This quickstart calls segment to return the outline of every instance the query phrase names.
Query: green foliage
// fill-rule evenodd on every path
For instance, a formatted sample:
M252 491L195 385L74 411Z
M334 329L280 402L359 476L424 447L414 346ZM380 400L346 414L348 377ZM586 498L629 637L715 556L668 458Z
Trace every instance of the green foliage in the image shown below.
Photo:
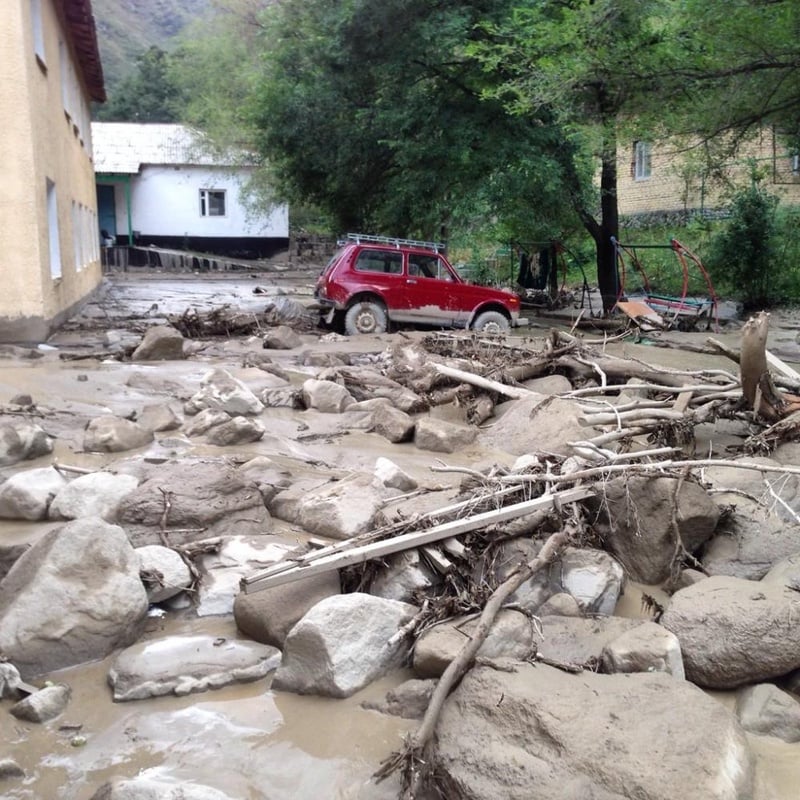
M781 264L775 253L777 198L765 190L754 180L751 186L741 190L733 196L730 206L731 215L724 228L712 238L707 259L708 266L716 281L733 292L743 300L746 308L755 308L769 306L781 297L783 288Z
M179 89L170 72L170 59L167 53L156 46L152 46L138 57L136 71L121 81L107 103L97 108L96 118L103 121L154 122L168 123L177 121L181 103Z

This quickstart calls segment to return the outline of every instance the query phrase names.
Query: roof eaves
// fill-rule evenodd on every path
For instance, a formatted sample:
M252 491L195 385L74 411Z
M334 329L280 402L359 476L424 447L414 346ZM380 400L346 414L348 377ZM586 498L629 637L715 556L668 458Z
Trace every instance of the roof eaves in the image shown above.
M83 76L91 99L98 102L105 102L106 96L102 66L97 39L95 20L92 11L91 0L60 0L64 15L67 31L72 41Z

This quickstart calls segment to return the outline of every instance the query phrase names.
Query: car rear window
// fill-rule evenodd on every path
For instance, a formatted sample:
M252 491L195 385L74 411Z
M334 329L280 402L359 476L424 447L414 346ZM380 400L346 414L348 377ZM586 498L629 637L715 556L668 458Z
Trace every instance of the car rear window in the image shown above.
M364 249L359 253L354 267L356 271L365 272L374 272L394 274L402 274L402 253L398 252Z

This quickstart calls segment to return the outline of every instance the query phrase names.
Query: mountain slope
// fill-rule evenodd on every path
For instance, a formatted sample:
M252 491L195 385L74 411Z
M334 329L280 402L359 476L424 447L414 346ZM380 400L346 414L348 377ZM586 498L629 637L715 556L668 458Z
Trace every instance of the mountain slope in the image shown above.
M176 36L191 19L204 13L210 6L212 0L92 0L97 32L107 91L111 90L135 68L136 57L153 44L163 49L169 49L171 39Z

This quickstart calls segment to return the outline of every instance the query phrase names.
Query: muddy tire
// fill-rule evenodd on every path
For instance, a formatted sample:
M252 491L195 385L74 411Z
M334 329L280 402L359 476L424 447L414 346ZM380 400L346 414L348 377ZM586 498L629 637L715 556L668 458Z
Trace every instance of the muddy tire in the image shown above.
M506 316L497 311L487 311L478 315L472 326L473 330L489 333L502 333L510 330L510 321Z
M382 333L386 331L388 318L386 308L378 302L370 300L357 302L347 310L345 317L345 334L350 335Z

